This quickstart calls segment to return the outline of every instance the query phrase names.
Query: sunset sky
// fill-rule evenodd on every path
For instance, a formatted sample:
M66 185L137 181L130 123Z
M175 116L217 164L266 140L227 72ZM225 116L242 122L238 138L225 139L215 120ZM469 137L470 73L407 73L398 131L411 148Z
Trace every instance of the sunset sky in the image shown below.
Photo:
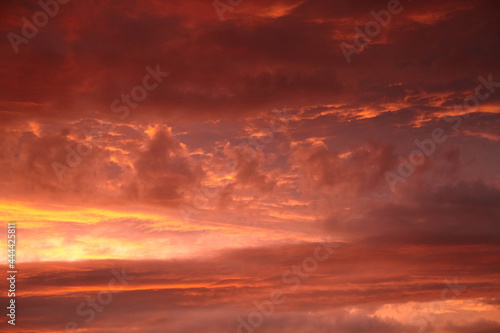
M17 223L16 326L7 323L8 285L2 282L0 332L335 333L500 333L500 2L493 0L358 0L199 0L177 1L145 0L46 0L38 1L5 0L0 2L0 191L2 281L7 277L7 222Z

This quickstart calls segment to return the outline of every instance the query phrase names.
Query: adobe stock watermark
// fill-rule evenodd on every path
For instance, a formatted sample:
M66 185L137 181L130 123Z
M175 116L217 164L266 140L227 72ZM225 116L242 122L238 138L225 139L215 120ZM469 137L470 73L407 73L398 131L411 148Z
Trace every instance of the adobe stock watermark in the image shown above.
M231 12L244 1L242 0L225 0L226 2L221 1L223 0L214 0L212 4L216 12L219 17L220 21L224 21L225 20L224 15L224 13L228 11Z
M123 286L127 286L129 281L134 279L136 276L127 275L123 267L120 275L114 268L111 272L113 276L108 283L108 289L104 291L100 291L97 295L86 300L86 302L81 302L76 308L76 314L82 317L86 317L84 320L85 324L89 324L96 318L96 312L102 312L105 306L110 304L113 299L113 295L122 291L122 290L114 288L115 283L119 282ZM68 321L65 326L65 333L73 333L80 325L74 321Z
M433 322L436 318L435 316L431 315L431 313L442 312L446 309L446 301L454 300L461 294L460 290L466 289L467 287L463 285L459 285L457 277L455 277L453 283L447 280L443 280L446 287L442 289L441 294L441 300L436 300L430 303L428 309L422 309L412 314L409 318L409 324L418 327L417 333L422 333L428 329L429 322ZM406 330L400 333L408 333Z
M98 128L94 128L89 131L85 131L85 135L86 141L77 143L76 149L68 145L65 148L67 152L65 160L66 164L55 161L51 163L52 168L59 182L62 183L64 173L68 172L77 167L82 163L83 159L91 154L94 148L98 146L102 141L105 133L111 132L115 127L112 123L109 127L107 123L111 123L110 119L104 119ZM118 98L111 103L110 108L113 113L122 113L119 117L123 121L129 116L130 108L135 109L139 106L139 103L145 100L150 92L157 88L169 74L160 70L160 64L154 69L147 65L145 69L147 73L142 80L142 84L132 88L129 93L124 93ZM88 143L87 138L90 138Z
M442 144L447 141L448 137L442 128L435 128L431 133L430 137L422 140L415 139L414 143L419 148L412 151L407 159L400 155L398 158L400 162L396 172L386 171L384 175L386 182L393 193L396 191L396 184L399 182L404 182L406 178L410 177L418 166L422 165L428 157L430 157L436 150L437 144ZM500 88L500 82L494 82L491 72L486 80L482 75L477 77L480 83L475 89L473 94L466 97L461 105L454 105L454 110L462 115L448 116L443 117L444 121L450 123L455 123L450 127L454 130L459 129L462 124L462 119L466 119L470 117L470 113L475 112L480 105L480 101L484 101L491 97L492 94L495 93L495 88Z
M312 256L305 258L300 265L295 265L281 275L283 284L293 284L288 291L295 291L299 288L303 281L307 279L318 269L319 263L328 260L334 252L334 248L338 248L341 243L323 242L316 247ZM244 318L240 316L237 319L238 325L236 329L236 333L252 333L258 328L262 326L266 318L268 318L274 313L276 305L283 304L286 300L285 292L281 289L274 289L270 294L268 299L260 302L256 301L252 302L257 310L251 312Z
M248 163L257 157L257 151L263 151L265 147L273 141L275 133L284 131L286 126L293 115L288 114L284 106L282 112L275 108L272 111L276 116L270 120L269 127L262 128L257 134L246 139L240 143L237 147L238 152L245 158ZM184 203L179 204L179 210L183 219L186 223L190 223L191 216L200 214L200 209L207 208L211 201L217 198L221 193L221 188L229 184L230 180L226 178L222 181L222 185L207 185L202 188L195 188L192 192L192 205ZM237 172L241 166L234 159L230 159L226 165L226 172L230 174ZM277 127L277 122L281 123Z
M123 120L127 118L130 112L130 108L134 109L138 107L139 103L143 102L147 97L149 92L155 90L163 80L165 77L169 76L169 72L161 72L159 63L154 70L148 65L145 69L147 73L143 78L142 85L138 85L131 89L130 94L121 94L120 98L115 100L111 104L111 111L115 113L121 112L120 119Z
M358 54L370 44L373 39L380 35L382 27L386 27L390 24L393 15L399 14L404 9L399 0L390 0L387 4L387 10L381 10L377 12L373 10L369 13L374 17L375 20L369 21L365 26L363 32L358 26L354 27L354 30L357 34L353 41L354 45L343 42L340 43L340 48L348 64L352 62L351 56L355 53ZM363 42L360 41L361 38Z
M33 38L38 34L39 30L47 25L50 19L55 17L58 13L61 5L69 4L70 0L40 0L38 3L42 10L35 13L30 20L26 17L22 17L23 26L22 26L20 35L10 31L7 36L15 53L19 54L19 46L22 44L28 44L29 40Z

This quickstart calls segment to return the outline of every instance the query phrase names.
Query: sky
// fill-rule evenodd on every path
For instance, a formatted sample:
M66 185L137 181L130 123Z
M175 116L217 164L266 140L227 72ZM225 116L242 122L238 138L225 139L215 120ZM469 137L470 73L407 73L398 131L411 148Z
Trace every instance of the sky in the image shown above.
M35 1L7 0L0 2L0 170L1 266L4 278L8 276L7 222L16 223L16 325L3 311L0 332L38 332L307 333L500 333L500 43L500 5L495 0L383 0L214 0L163 1L157 0L49 0ZM9 305L8 284L1 284L2 309Z

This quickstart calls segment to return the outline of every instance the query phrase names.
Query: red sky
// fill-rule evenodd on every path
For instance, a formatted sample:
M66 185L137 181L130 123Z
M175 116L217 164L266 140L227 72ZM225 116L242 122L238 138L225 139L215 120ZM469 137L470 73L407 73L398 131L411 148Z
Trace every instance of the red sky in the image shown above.
M220 0L219 14L211 1L99 0L60 2L35 33L25 26L43 9L38 2L14 0L0 3L0 179L0 213L3 220L1 270L7 271L7 221L17 221L17 326L8 325L4 312L0 332L66 332L67 322L75 322L81 332L189 332L479 333L500 333L500 205L500 8L497 1L436 1L262 0ZM97 311L84 304L109 290L108 282L124 272L132 277ZM284 293L268 316L256 304L270 304L277 290ZM385 20L392 9L391 20L382 26L375 21L372 10ZM7 285L2 284L2 305L8 305ZM355 28L373 36L361 37Z

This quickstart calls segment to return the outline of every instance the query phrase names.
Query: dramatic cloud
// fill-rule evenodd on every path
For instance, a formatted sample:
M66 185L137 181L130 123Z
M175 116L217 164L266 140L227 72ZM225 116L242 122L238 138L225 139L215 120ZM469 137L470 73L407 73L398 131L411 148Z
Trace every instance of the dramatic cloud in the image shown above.
M0 214L4 221L16 221L18 275L16 332L64 332L74 326L90 332L255 332L424 333L499 332L499 304L500 134L499 4L493 0L348 1L306 0L207 1L195 0L167 3L158 0L84 1L43 0L38 2L2 1L0 9L0 139ZM110 294L109 282L125 270L131 277ZM8 251L1 251L2 269L7 270ZM331 254L325 244L340 243ZM5 292L2 305L10 301Z

